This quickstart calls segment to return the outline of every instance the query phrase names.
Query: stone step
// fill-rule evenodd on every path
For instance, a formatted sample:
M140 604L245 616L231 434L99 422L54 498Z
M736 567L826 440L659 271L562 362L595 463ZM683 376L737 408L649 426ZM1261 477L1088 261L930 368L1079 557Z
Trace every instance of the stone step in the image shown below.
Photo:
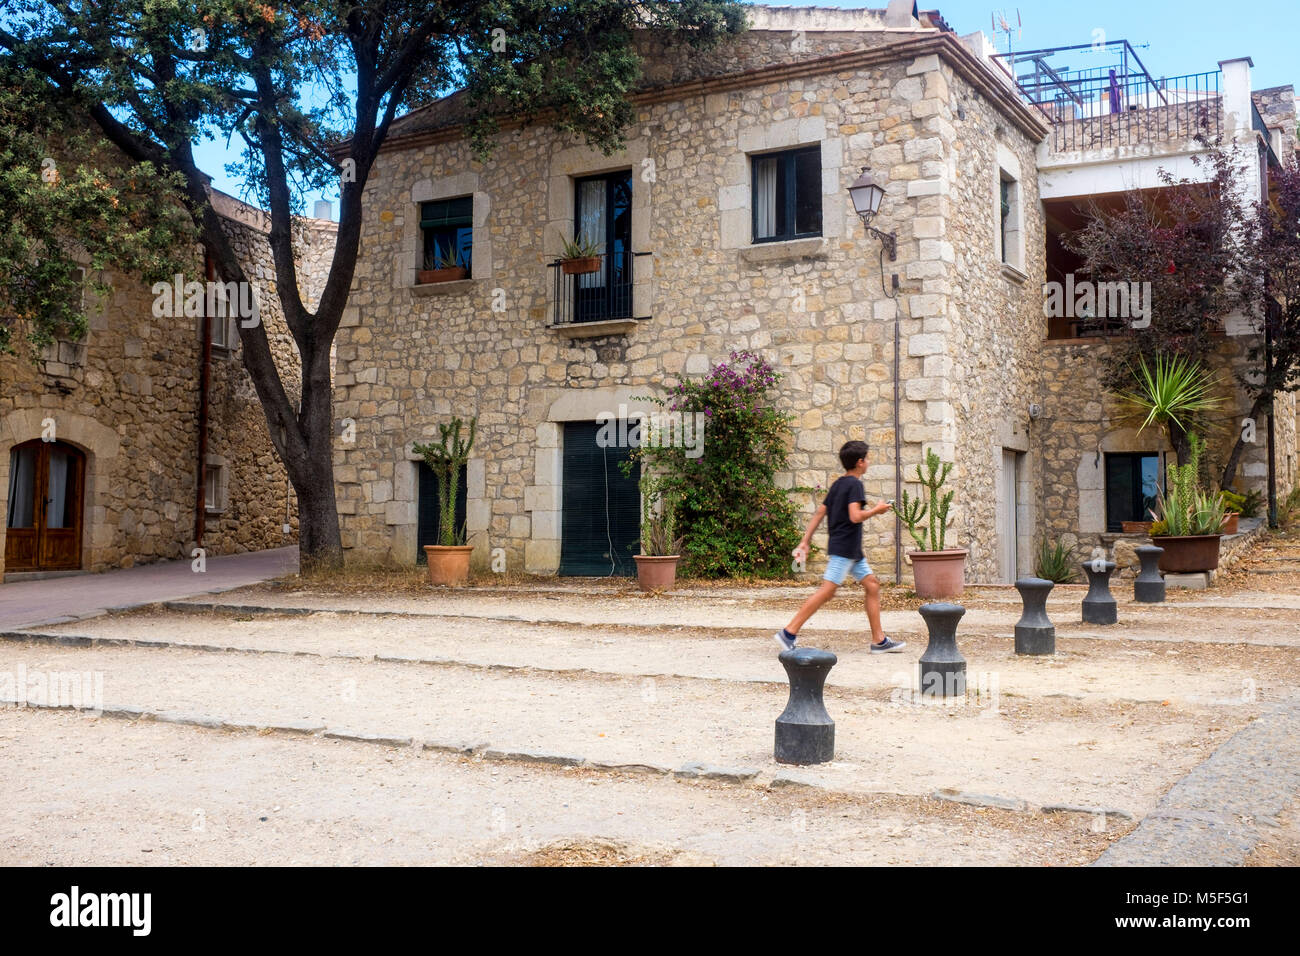
M190 646L202 649L243 650L413 662L594 677L685 678L786 686L786 676L775 660L778 649L767 635L719 636L710 628L679 625L670 629L620 627L599 629L456 617L315 613L285 618L263 613L245 619L228 613L196 617L181 611L106 617L41 630L53 640L90 640ZM985 636L963 626L958 636L973 684L995 682L1000 692L1021 699L1069 697L1088 702L1175 702L1180 706L1230 706L1242 702L1243 685L1259 694L1270 693L1273 685L1260 685L1262 670L1248 653L1277 653L1266 648L1244 654L1240 663L1205 672L1191 657L1156 646L1120 650L1111 645L1071 638L1069 628L1058 627L1057 656L1049 658L1016 656L1012 636ZM916 614L916 631L893 631L909 643L900 653L870 655L863 639L833 633L815 644L840 656L827 683L883 701L897 700L917 684L918 661L929 639Z
M642 862L669 865L1075 865L1088 862L1131 825L1113 817L1096 833L1093 819L1075 814L992 812L983 807L877 795L854 798L795 786L767 789L469 758L311 737L226 733L170 723L96 720L66 713L0 709L0 748L6 764L5 813L0 815L0 859L11 866L159 865L443 865Z
M782 772L772 758L774 719L785 706L786 690L781 685L697 679L570 675L279 654L234 654L182 648L24 645L0 643L0 674L100 674L105 708L214 728L280 727L301 735L328 733L401 745L408 741L443 749L545 754L560 762L641 766L667 774L697 763L736 774ZM1016 707L941 706L883 702L832 687L827 704L837 724L836 762L798 771L819 786L846 792L925 795L943 789L1003 795L1037 804L1105 805L1139 814L1203 756L1203 750L1250 718L1248 707L1225 708L1216 714L1171 707L1120 734L1115 730L1132 723L1123 706L1108 714L1076 703L1051 714L1020 716Z

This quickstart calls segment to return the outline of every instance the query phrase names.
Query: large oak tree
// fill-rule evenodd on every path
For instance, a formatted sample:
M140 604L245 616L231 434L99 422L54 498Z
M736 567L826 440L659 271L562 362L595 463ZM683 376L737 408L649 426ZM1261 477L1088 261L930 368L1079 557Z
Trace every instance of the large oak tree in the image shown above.
M301 362L301 403L296 409L277 370L264 326L239 322L243 357L299 502L301 557L308 562L338 563L341 547L332 468L333 420L329 352L346 306L357 262L365 185L393 122L406 110L462 88L473 118L469 128L480 151L488 150L500 117L535 117L612 152L633 115L628 97L642 74L632 35L638 28L660 31L675 41L705 46L743 27L743 8L732 0L571 0L562 4L525 0L314 2L271 3L229 0L0 0L0 70L23 78L29 94L90 119L94 129L126 157L128 169L173 183L223 281L246 281L244 270L207 196L208 179L195 158L195 144L205 137L225 137L243 146L238 166L257 201L268 210L277 294ZM341 186L336 250L317 307L311 311L300 297L291 226L305 193L334 183ZM29 302L27 318L39 329L69 318ZM162 269L161 243L144 242L136 267ZM35 256L15 252L2 267L18 275ZM57 246L60 230L50 227L43 241Z

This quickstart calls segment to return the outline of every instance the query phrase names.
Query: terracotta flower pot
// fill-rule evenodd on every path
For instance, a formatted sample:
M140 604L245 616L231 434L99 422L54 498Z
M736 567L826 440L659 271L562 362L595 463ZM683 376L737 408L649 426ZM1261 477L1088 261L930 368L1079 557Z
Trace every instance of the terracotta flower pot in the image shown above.
M425 546L424 550L427 558L430 582L433 585L442 585L457 586L466 583L468 576L470 557L472 546Z
M916 594L923 598L945 598L959 596L964 589L964 564L968 553L968 549L947 549L939 551L909 551L908 556L913 566Z
M562 260L561 265L562 272L567 275L584 274L596 272L600 267L600 258L596 256L585 257Z
M1219 561L1221 535L1179 536L1151 536L1153 544L1164 549L1158 564L1159 570L1168 573L1197 573L1216 569Z
M1240 513L1234 512L1228 512L1225 516L1225 520L1221 530L1225 534L1237 534L1239 530L1239 523Z
M681 555L655 556L633 555L637 566L639 587L643 591L650 592L671 590L675 583L676 567Z
M430 270L418 270L417 275L417 284L430 284L442 282L463 280L468 276L468 270L464 267L455 267Z
M1152 521L1123 521L1121 524L1123 533L1128 534L1148 534L1154 522Z

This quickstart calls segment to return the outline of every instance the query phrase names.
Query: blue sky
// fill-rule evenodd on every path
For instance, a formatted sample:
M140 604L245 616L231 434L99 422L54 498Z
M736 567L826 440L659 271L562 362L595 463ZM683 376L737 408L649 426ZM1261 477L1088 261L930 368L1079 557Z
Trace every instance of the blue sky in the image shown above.
M991 12L1000 10L1014 26L1018 8L1022 27L1012 39L1015 49L1024 50L1094 42L1094 30L1103 30L1107 41L1128 40L1150 72L1157 77L1214 71L1219 61L1248 55L1254 60L1253 85L1255 89L1300 82L1300 67L1295 64L1300 48L1300 4L1295 0L1182 0L1176 2L1141 0L1029 0L1018 5L997 5L1000 0L922 0L921 9L937 9L960 36L980 30L991 36ZM237 195L241 184L227 178L222 167L227 160L224 143L205 143L197 150L200 166L213 176L216 187ZM882 9L888 0L837 3L825 0L815 6ZM1000 51L1006 51L1006 37L1000 33L994 38ZM1089 65L1066 60L1069 67ZM323 196L334 201L337 216L337 195Z

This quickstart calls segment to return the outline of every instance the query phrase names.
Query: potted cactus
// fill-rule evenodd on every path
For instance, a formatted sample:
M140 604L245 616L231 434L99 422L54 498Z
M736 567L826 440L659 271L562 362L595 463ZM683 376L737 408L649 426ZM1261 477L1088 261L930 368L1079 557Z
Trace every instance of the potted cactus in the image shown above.
M461 470L466 464L475 439L477 418L469 420L467 437L462 438L462 429L466 424L459 418L454 418L449 424L439 424L440 441L413 445L413 451L424 459L438 479L439 544L425 546L430 582L434 585L462 585L468 580L469 561L472 547L467 545L465 528L456 524L456 506Z
M586 274L599 271L601 244L585 236L580 236L571 240L564 240L561 258L561 271L567 275Z
M664 488L662 481L647 470L643 470L639 481L641 497L641 553L633 556L637 566L639 588L643 591L650 592L671 590L675 582L676 567L679 560L683 538L675 535L677 496Z
M1159 516L1151 530L1152 543L1164 549L1159 561L1159 569L1167 573L1198 573L1217 569L1226 508L1221 495L1204 493L1199 486L1199 461L1204 442L1194 434L1189 434L1190 454L1186 464L1169 466L1167 487L1159 500Z
M964 564L968 554L968 549L946 547L946 534L949 524L948 515L954 491L943 492L942 488L953 466L950 462L944 464L932 449L927 451L924 473L920 464L916 465L916 480L925 490L925 501L921 493L913 497L904 489L902 504L893 506L917 546L917 550L909 551L908 557L913 567L916 594L923 598L945 598L960 595L964 588Z
M445 247L435 245L434 249L426 255L424 269L417 271L417 284L425 284L462 280L468 277L468 267L459 249L451 244Z

